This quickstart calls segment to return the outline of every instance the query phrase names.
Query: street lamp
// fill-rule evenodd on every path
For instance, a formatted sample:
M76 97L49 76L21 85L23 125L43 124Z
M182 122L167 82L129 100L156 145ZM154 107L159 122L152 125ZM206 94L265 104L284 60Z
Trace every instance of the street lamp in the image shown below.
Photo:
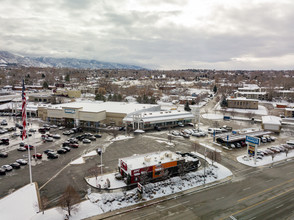
M101 148L99 148L98 147L97 152L100 157L101 161L101 177L103 173L102 165L103 167L102 162L102 155L103 153Z

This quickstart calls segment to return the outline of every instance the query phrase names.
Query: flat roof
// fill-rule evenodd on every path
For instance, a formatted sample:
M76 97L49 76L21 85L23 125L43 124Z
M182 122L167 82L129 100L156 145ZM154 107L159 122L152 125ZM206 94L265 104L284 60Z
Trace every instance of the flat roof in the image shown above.
M177 161L185 159L188 159L192 161L197 159L190 157L184 157L174 152L170 151L162 151L160 152L155 152L137 155L129 156L131 157L120 158L119 161L121 160L125 162L127 165L128 169L132 170L141 168L146 167L157 165L161 163L161 164L173 161Z
M281 125L281 118L276 116L262 116L262 123L265 124L270 124Z
M257 101L259 100L253 99L247 99L246 97L242 97L232 98L228 97L230 98L227 98L227 100L231 100L242 101Z
M132 103L122 102L112 102L92 101L94 102L88 101L82 101L78 102L74 102L61 104L57 105L53 105L47 108L50 109L56 109L69 108L73 108L78 109L76 108L81 108L80 111L91 112L98 112L105 111L109 113L116 113L129 114L136 111L146 109L146 110L149 108L158 106L159 105L145 104Z

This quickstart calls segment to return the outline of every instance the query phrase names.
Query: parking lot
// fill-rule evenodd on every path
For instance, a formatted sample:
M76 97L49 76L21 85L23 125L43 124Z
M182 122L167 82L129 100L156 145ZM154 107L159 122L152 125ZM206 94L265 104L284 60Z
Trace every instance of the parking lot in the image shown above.
M38 119L30 120L28 128L33 128L38 131L31 134L27 142L35 147L30 153L42 153L42 159L32 159L32 167L33 181L37 182L40 188L41 195L44 195L49 198L50 206L56 205L60 196L68 184L72 184L82 197L86 194L89 187L83 177L90 176L89 169L95 166L100 166L100 156L95 156L87 157L85 163L76 165L70 165L70 162L80 157L86 153L95 150L98 148L103 148L103 172L105 173L117 171L118 159L136 154L142 154L157 151L166 150L186 152L196 150L192 147L194 142L206 144L214 147L222 151L223 162L227 164L232 170L247 167L237 162L236 157L246 152L246 147L233 149L227 149L214 142L211 133L203 137L191 136L188 139L181 136L170 135L175 131L180 132L186 129L193 129L188 126L158 131L149 131L142 134L132 135L132 139L118 141L112 142L114 136L110 133L102 132L102 138L98 138L89 144L78 142L79 148L71 148L71 151L64 154L59 154L58 159L47 159L47 157L43 152L48 149L56 150L61 148L63 142L70 138L86 133L89 131L67 135L61 134L68 129L60 130L57 128L50 128L50 134L59 134L61 138L52 140L54 142L43 142L41 135L37 129L45 124ZM28 164L16 170L9 172L4 176L0 176L0 197L4 196L29 182L29 175ZM5 134L1 134L0 138L9 137L10 141L10 145L0 145L0 150L8 152L8 158L0 158L0 166L10 164L20 158L27 159L27 151L21 152L17 150L21 141L20 137L11 138L13 131ZM258 128L261 124L252 124L251 122L233 121L227 122L220 120L218 122L219 126L227 125L237 129L252 127ZM277 138L275 142L265 143L260 146L260 149L287 142L291 133L291 130L283 132L279 135L273 135ZM13 126L21 120L10 117L5 117L8 123L7 127ZM205 121L200 125L200 129L206 132L211 125L204 125ZM0 117L0 121L4 119L4 117ZM204 151L203 148L198 151ZM120 134L124 134L122 130ZM19 132L18 127L16 132Z

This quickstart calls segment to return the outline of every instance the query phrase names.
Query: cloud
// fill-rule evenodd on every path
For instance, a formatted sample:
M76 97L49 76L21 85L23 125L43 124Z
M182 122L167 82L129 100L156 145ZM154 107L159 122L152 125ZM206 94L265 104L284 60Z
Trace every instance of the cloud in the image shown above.
M1 28L0 37L1 49L30 55L41 56L71 57L93 59L104 61L119 62L141 65L145 67L174 69L179 68L199 68L212 67L216 69L257 67L259 63L267 69L282 68L293 68L292 62L294 47L293 41L294 29L293 25L294 15L294 3L290 1L257 0L248 2L244 0L236 1L225 0L221 1L215 0L206 1L190 0L181 1L177 0L167 0L163 1L147 0L138 1L132 0L103 0L99 1L91 0L82 1L76 0L42 1L33 0L21 1L1 0L0 23Z

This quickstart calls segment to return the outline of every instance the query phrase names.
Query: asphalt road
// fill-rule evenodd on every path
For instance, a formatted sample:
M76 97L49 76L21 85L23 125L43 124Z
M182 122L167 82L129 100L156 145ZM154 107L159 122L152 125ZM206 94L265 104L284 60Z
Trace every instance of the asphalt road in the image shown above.
M120 210L90 218L93 219L100 219L104 218L111 219L169 219L173 220L184 219L205 219L209 220L214 219L242 219L247 220L260 219L264 220L269 219L293 219L294 215L294 173L293 171L294 161L289 162L277 165L272 168L266 167L246 170L246 174L240 173L233 177L232 181L225 183L225 184L205 189L199 189L176 198L148 206L132 211L110 217L113 214L124 211ZM138 205L131 208L138 208Z

